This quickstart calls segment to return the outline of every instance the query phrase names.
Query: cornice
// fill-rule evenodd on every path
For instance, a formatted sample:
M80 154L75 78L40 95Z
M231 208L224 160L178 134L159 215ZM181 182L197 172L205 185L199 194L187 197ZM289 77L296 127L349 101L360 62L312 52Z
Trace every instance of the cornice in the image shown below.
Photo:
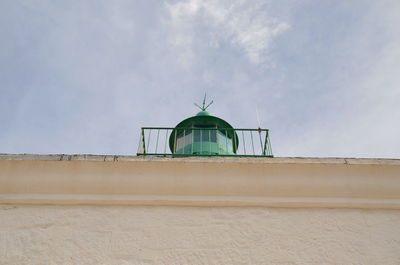
M351 208L374 209L400 209L400 159L312 158L206 158L202 157L178 158L94 155L44 155L26 154L20 155L0 154L0 204L100 205L145 205L160 206L164 205L187 206L278 207L311 208Z

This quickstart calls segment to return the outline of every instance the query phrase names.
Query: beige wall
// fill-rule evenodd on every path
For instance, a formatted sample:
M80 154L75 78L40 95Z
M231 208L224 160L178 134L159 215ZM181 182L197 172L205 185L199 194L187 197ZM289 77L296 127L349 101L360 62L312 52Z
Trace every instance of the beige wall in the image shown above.
M0 232L0 264L36 265L43 264L91 264L95 265L144 264L216 264L292 264L352 264L356 265L400 264L400 212L393 210L323 209L297 209L254 207L236 207L114 206L24 206L0 206L1 227Z
M255 159L192 158L180 159L101 156L76 156L0 155L0 264L288 264L400 264L400 160L370 159L299 159L291 158Z

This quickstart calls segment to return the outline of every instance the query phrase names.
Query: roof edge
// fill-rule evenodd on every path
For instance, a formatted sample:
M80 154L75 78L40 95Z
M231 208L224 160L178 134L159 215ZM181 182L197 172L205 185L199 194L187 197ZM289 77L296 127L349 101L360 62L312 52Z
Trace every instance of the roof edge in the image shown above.
M220 162L231 163L276 163L280 164L284 163L291 164L348 164L354 165L358 164L369 165L400 165L400 159L394 158L357 158L335 157L197 157L174 157L176 158L161 156L146 156L124 155L83 154L34 154L26 153L20 154L0 153L0 160L13 160L44 161L86 161L109 162L127 162L132 161L167 162L169 161L180 162L222 163Z

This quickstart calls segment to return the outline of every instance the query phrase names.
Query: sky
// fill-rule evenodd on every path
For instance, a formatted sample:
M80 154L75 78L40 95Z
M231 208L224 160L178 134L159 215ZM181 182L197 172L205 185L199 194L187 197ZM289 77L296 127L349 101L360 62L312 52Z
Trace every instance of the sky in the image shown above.
M201 103L205 92L214 102L209 109L212 114L224 119L237 128L268 128L274 155L282 157L355 157L400 158L400 0L262 0L181 0L70 0L1 0L0 5L0 153L49 153L135 155L139 140L140 128L144 126L173 127L185 118L195 115L199 111L192 103Z

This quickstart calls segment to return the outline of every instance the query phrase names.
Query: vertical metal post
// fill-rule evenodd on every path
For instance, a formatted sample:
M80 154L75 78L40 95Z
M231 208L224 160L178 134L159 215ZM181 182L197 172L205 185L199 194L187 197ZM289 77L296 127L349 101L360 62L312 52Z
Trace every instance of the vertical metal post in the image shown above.
M199 140L200 144L200 154L201 156L203 149L202 151L203 144L202 143L203 129L200 129L199 131L199 135L200 139L199 137L200 142Z
M164 154L166 154L167 139L168 134L168 130L167 128L165 135L165 139L164 150Z
M265 133L266 131L265 137L263 150L263 154L265 157L266 153L268 139L268 134L266 130Z
M191 133L192 137L191 142L191 154L193 154L194 139L194 132L192 129Z
M156 145L155 152L157 155L158 145L159 137L160 129L158 129L157 136Z
M236 134L234 128L232 131L232 138L233 148L232 146L233 149L232 150L235 155L236 153L236 147L235 143L236 137L235 138Z
M143 154L146 154L146 150L145 139L145 135L143 127L142 130L142 138L141 136L142 140L143 152Z
M268 154L271 156L273 156L272 151L271 142L270 144L269 135L269 130L267 130L267 134L268 144Z
M208 138L209 144L209 155L213 154L212 153L211 137L211 130L208 130L209 134L209 140Z
M183 154L185 154L186 144L186 129L184 129L183 138L184 142L183 140Z
M173 149L173 153L176 153L177 139L177 130L175 127L174 132L174 140L175 138Z
M254 146L253 138L252 131L250 131L251 139L253 154L254 155L255 155Z
M258 128L259 138L260 142L260 146L261 152L263 147L262 140L261 136L262 130L261 128Z
M228 135L227 130L225 130L225 153L228 154L228 147L227 143Z
M244 155L246 155L245 139L244 135L244 131L242 129L242 137L243 141Z
M149 129L148 138L147 144L147 148L150 149L150 143L151 131L153 130ZM148 151L150 151L149 149Z

